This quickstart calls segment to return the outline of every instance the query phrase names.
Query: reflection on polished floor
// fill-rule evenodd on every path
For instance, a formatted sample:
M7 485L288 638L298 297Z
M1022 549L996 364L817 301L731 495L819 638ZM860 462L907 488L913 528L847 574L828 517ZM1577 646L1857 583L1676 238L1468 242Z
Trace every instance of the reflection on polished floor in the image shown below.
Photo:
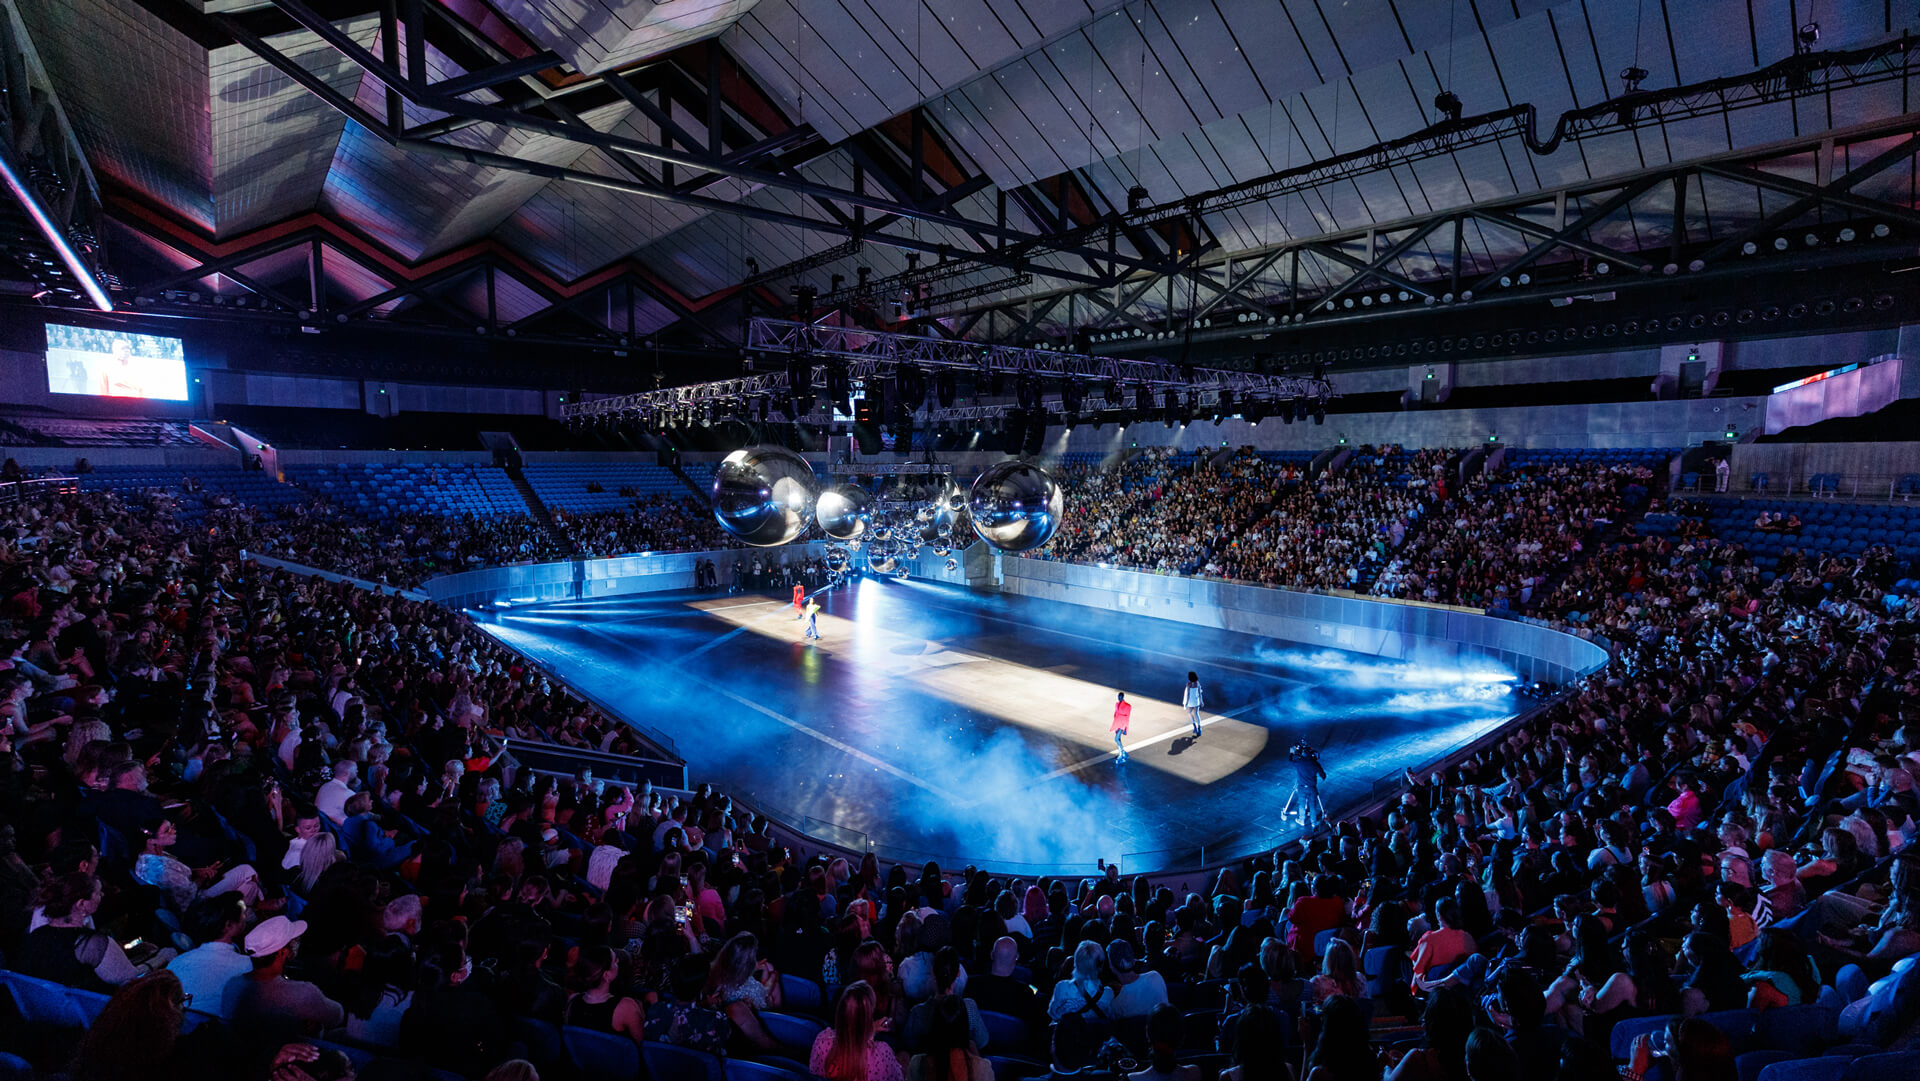
M1295 828L1277 818L1292 783L1285 750L1300 737L1322 746L1330 777L1321 787L1330 811L1359 802L1378 780L1470 740L1513 713L1505 673L1490 665L1393 663L1342 652L1303 650L1256 637L1064 604L920 583L864 579L820 595L819 642L808 643L786 597L674 593L524 606L493 614L486 627L620 715L658 729L675 739L695 781L710 781L782 817L832 824L835 841L868 839L887 856L1081 874L1103 857L1131 871L1181 865L1269 847ZM1134 703L1128 763L1117 762L1108 728L1116 690ZM1189 669L1199 672L1206 694L1202 737L1194 738L1178 700Z

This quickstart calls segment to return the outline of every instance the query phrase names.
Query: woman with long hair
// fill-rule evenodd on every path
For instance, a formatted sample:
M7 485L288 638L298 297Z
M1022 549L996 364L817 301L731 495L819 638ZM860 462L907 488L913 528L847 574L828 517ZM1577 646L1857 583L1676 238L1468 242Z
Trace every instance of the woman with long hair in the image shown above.
M775 1050L780 1046L758 1016L762 1010L776 1009L784 1003L779 975L772 965L758 957L758 940L750 933L741 933L728 940L712 962L702 998L704 1003L725 1013L733 1023L738 1042L763 1051Z
M613 989L619 974L619 962L611 949L603 946L583 947L567 974L567 988L570 993L563 1016L566 1025L627 1037L637 1046L643 1042L645 1017L638 1003L632 998L616 994Z
M859 944L854 951L851 973L852 978L867 984L875 996L875 1017L885 1020L881 1031L898 1031L904 1023L906 1012L906 1002L893 968L892 959L880 941L868 940Z
M1682 957L1690 968L1680 988L1679 1007L1683 1016L1691 1017L1702 1013L1745 1008L1748 992L1741 976L1742 967L1724 939L1711 933L1694 931L1682 940Z
M130 982L118 990L107 1002L82 1038L66 1075L72 1081L162 1081L220 1075L219 1064L206 1061L205 1048L188 1049L179 1045L187 1000L178 978L163 970Z
M1813 1002L1820 986L1819 977L1807 952L1792 933L1772 927L1761 933L1754 965L1742 977L1750 986L1747 1006L1752 1009L1767 1009L1775 1007L1805 1005Z
M1307 1042L1302 1072L1303 1081L1379 1081L1382 1072L1379 1060L1370 1042L1369 1023L1358 1002L1346 996L1334 996L1323 1004L1319 1014L1319 1031Z
M813 1043L809 1059L809 1071L830 1081L899 1081L902 1075L899 1059L890 1047L876 1039L877 1033L887 1027L887 1019L876 1014L876 998L873 988L863 981L856 980L842 989L835 1003L832 1026L820 1032Z
M1220 1081L1291 1081L1290 1072L1285 1060L1286 1034L1281 1014L1265 1004L1255 1004L1242 1009L1235 1022L1232 1055L1233 1065L1219 1074Z
M1314 1002L1321 1002L1335 995L1343 995L1356 999L1364 995L1365 985L1358 972L1352 947L1344 940L1334 939L1328 946L1320 973L1313 978L1311 985Z
M342 858L333 835L323 831L306 842L302 849L293 889L304 897L311 895L325 871Z
M912 1057L906 1069L906 1081L994 1081L993 1066L979 1054L973 1040L966 1001L957 995L946 995L928 1004L934 1015L925 1035L927 1051Z
M1105 980L1105 950L1096 942L1087 940L1079 943L1073 954L1071 976L1057 982L1048 1006L1048 1016L1056 1022L1069 1015L1080 1015L1083 1020L1094 1023L1108 1023L1113 1016L1114 990Z

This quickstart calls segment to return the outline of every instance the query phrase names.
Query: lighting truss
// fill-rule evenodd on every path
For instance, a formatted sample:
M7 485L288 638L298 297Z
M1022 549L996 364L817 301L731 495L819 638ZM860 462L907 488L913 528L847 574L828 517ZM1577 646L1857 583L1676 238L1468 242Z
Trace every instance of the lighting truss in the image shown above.
M1323 379L1184 366L1156 358L1132 360L1063 351L1000 345L984 345L954 340L756 317L748 323L748 349L771 354L807 355L887 366L882 374L891 374L891 366L906 365L928 369L1017 376L1206 391L1226 390L1236 395L1275 397L1331 397L1331 385Z
M979 345L958 341L755 317L748 325L748 349L766 353L844 361L849 381L891 378L901 367L1068 381L1112 388L1112 400L1101 390L1080 395L1080 412L1125 409L1135 387L1192 392L1206 409L1219 409L1223 394L1241 403L1299 400L1322 403L1335 395L1327 379L1182 366L1158 359L1130 360L1040 349ZM713 407L741 408L766 400L769 419L777 412L783 420L826 425L834 420L830 409L792 417L787 373L774 372L570 403L562 406L563 419L619 417L651 422L662 418L691 417ZM1005 415L1011 407L1005 403L917 410L917 415L929 422L994 418ZM1067 414L1061 394L1036 396L1040 408L1054 407Z

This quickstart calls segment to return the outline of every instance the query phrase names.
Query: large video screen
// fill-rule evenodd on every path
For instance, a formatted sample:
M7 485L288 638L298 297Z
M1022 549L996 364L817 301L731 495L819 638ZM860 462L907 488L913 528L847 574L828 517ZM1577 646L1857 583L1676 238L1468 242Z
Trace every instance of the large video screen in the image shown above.
M182 401L189 398L183 347L180 339L53 324L46 324L48 386L51 393Z

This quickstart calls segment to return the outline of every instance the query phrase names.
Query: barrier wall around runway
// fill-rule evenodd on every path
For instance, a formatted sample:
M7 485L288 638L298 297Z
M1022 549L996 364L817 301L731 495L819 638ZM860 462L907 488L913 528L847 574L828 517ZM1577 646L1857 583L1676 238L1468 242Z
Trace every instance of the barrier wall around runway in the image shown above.
M1256 586L1003 555L999 563L1002 592L1263 636L1286 642L1404 660L1467 654L1494 658L1511 667L1524 681L1560 685L1605 666L1609 654L1597 644L1545 627L1458 609L1299 592Z
M711 559L716 565L720 588L731 585L735 560L751 561L756 554L777 564L813 559L820 555L823 544L814 542L773 549L732 549L713 551L639 554L608 558L491 567L436 577L422 587L432 601L454 609L479 608L502 600L517 604L583 599L695 588L694 571L697 561Z

